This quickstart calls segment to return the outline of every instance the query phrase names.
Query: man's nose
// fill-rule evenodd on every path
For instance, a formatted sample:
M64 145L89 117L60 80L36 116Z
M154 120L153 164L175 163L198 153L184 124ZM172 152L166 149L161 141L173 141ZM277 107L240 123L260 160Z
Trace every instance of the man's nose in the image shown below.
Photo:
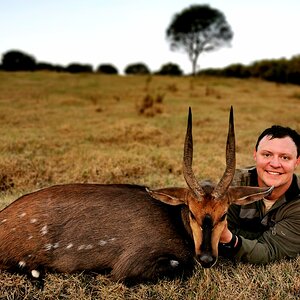
M280 161L278 156L273 156L270 162L270 165L273 167L280 167Z

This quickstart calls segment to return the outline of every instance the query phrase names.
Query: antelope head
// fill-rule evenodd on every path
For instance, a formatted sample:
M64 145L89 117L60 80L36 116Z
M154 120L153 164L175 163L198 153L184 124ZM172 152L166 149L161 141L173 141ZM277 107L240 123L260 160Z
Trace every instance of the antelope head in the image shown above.
M191 107L189 111L187 129L184 146L183 167L183 172L188 188L179 188L175 187L149 191L150 195L154 198L170 205L187 205L189 212L189 224L192 233L195 249L195 254L203 267L208 268L212 266L216 263L218 256L218 245L222 231L226 225L226 217L228 209L231 204L245 205L261 199L272 192L273 187L267 188L237 186L236 187L230 186L234 176L236 163L235 152L235 139L233 115L233 110L232 106L230 110L229 125L226 149L226 167L223 175L218 183L214 184L209 181L198 182L192 169L193 149L192 126L192 118Z

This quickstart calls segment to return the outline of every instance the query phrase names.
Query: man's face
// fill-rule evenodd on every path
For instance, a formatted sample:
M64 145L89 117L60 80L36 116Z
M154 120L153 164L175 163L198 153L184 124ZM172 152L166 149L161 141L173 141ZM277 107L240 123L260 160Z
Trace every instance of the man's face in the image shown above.
M297 149L295 144L290 137L277 138L270 139L270 136L265 136L259 143L257 151L254 151L254 158L256 162L256 166L257 170L259 186L273 186L278 189L279 189L284 193L288 188L292 181L292 177L294 172L296 168L300 163L300 156L297 160Z

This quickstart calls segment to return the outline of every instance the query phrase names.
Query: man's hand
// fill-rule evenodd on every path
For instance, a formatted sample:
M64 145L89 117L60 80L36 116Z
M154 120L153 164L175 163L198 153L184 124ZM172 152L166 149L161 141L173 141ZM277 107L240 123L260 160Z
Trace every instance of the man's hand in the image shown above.
M231 240L233 235L230 231L227 226L227 222L226 224L222 233L221 232L220 241L218 242L223 243L229 243Z

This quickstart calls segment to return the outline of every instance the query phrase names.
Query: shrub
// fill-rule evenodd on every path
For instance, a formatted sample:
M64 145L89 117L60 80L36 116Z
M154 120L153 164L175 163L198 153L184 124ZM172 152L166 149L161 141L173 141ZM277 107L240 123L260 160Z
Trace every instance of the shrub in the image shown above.
M126 67L124 71L126 73L124 74L141 75L145 75L150 74L150 70L149 69L145 64L141 63L134 63L136 64L131 64Z
M3 54L2 61L2 66L3 70L8 71L34 71L36 68L36 61L34 57L30 55L20 51L16 50L12 50Z
M118 71L116 67L110 64L102 64L98 66L97 71L98 73L109 74L118 74Z
M162 104L164 96L164 94L158 94L154 96L150 94L146 94L141 103L140 102L137 106L138 113L144 115L148 117L153 117L154 115L162 113Z
M183 72L177 64L172 63L168 63L164 65L163 65L159 71L155 74L164 75L170 75L179 76L183 74Z
M66 67L66 71L70 73L89 73L93 72L93 70L92 66L87 64L71 63Z

